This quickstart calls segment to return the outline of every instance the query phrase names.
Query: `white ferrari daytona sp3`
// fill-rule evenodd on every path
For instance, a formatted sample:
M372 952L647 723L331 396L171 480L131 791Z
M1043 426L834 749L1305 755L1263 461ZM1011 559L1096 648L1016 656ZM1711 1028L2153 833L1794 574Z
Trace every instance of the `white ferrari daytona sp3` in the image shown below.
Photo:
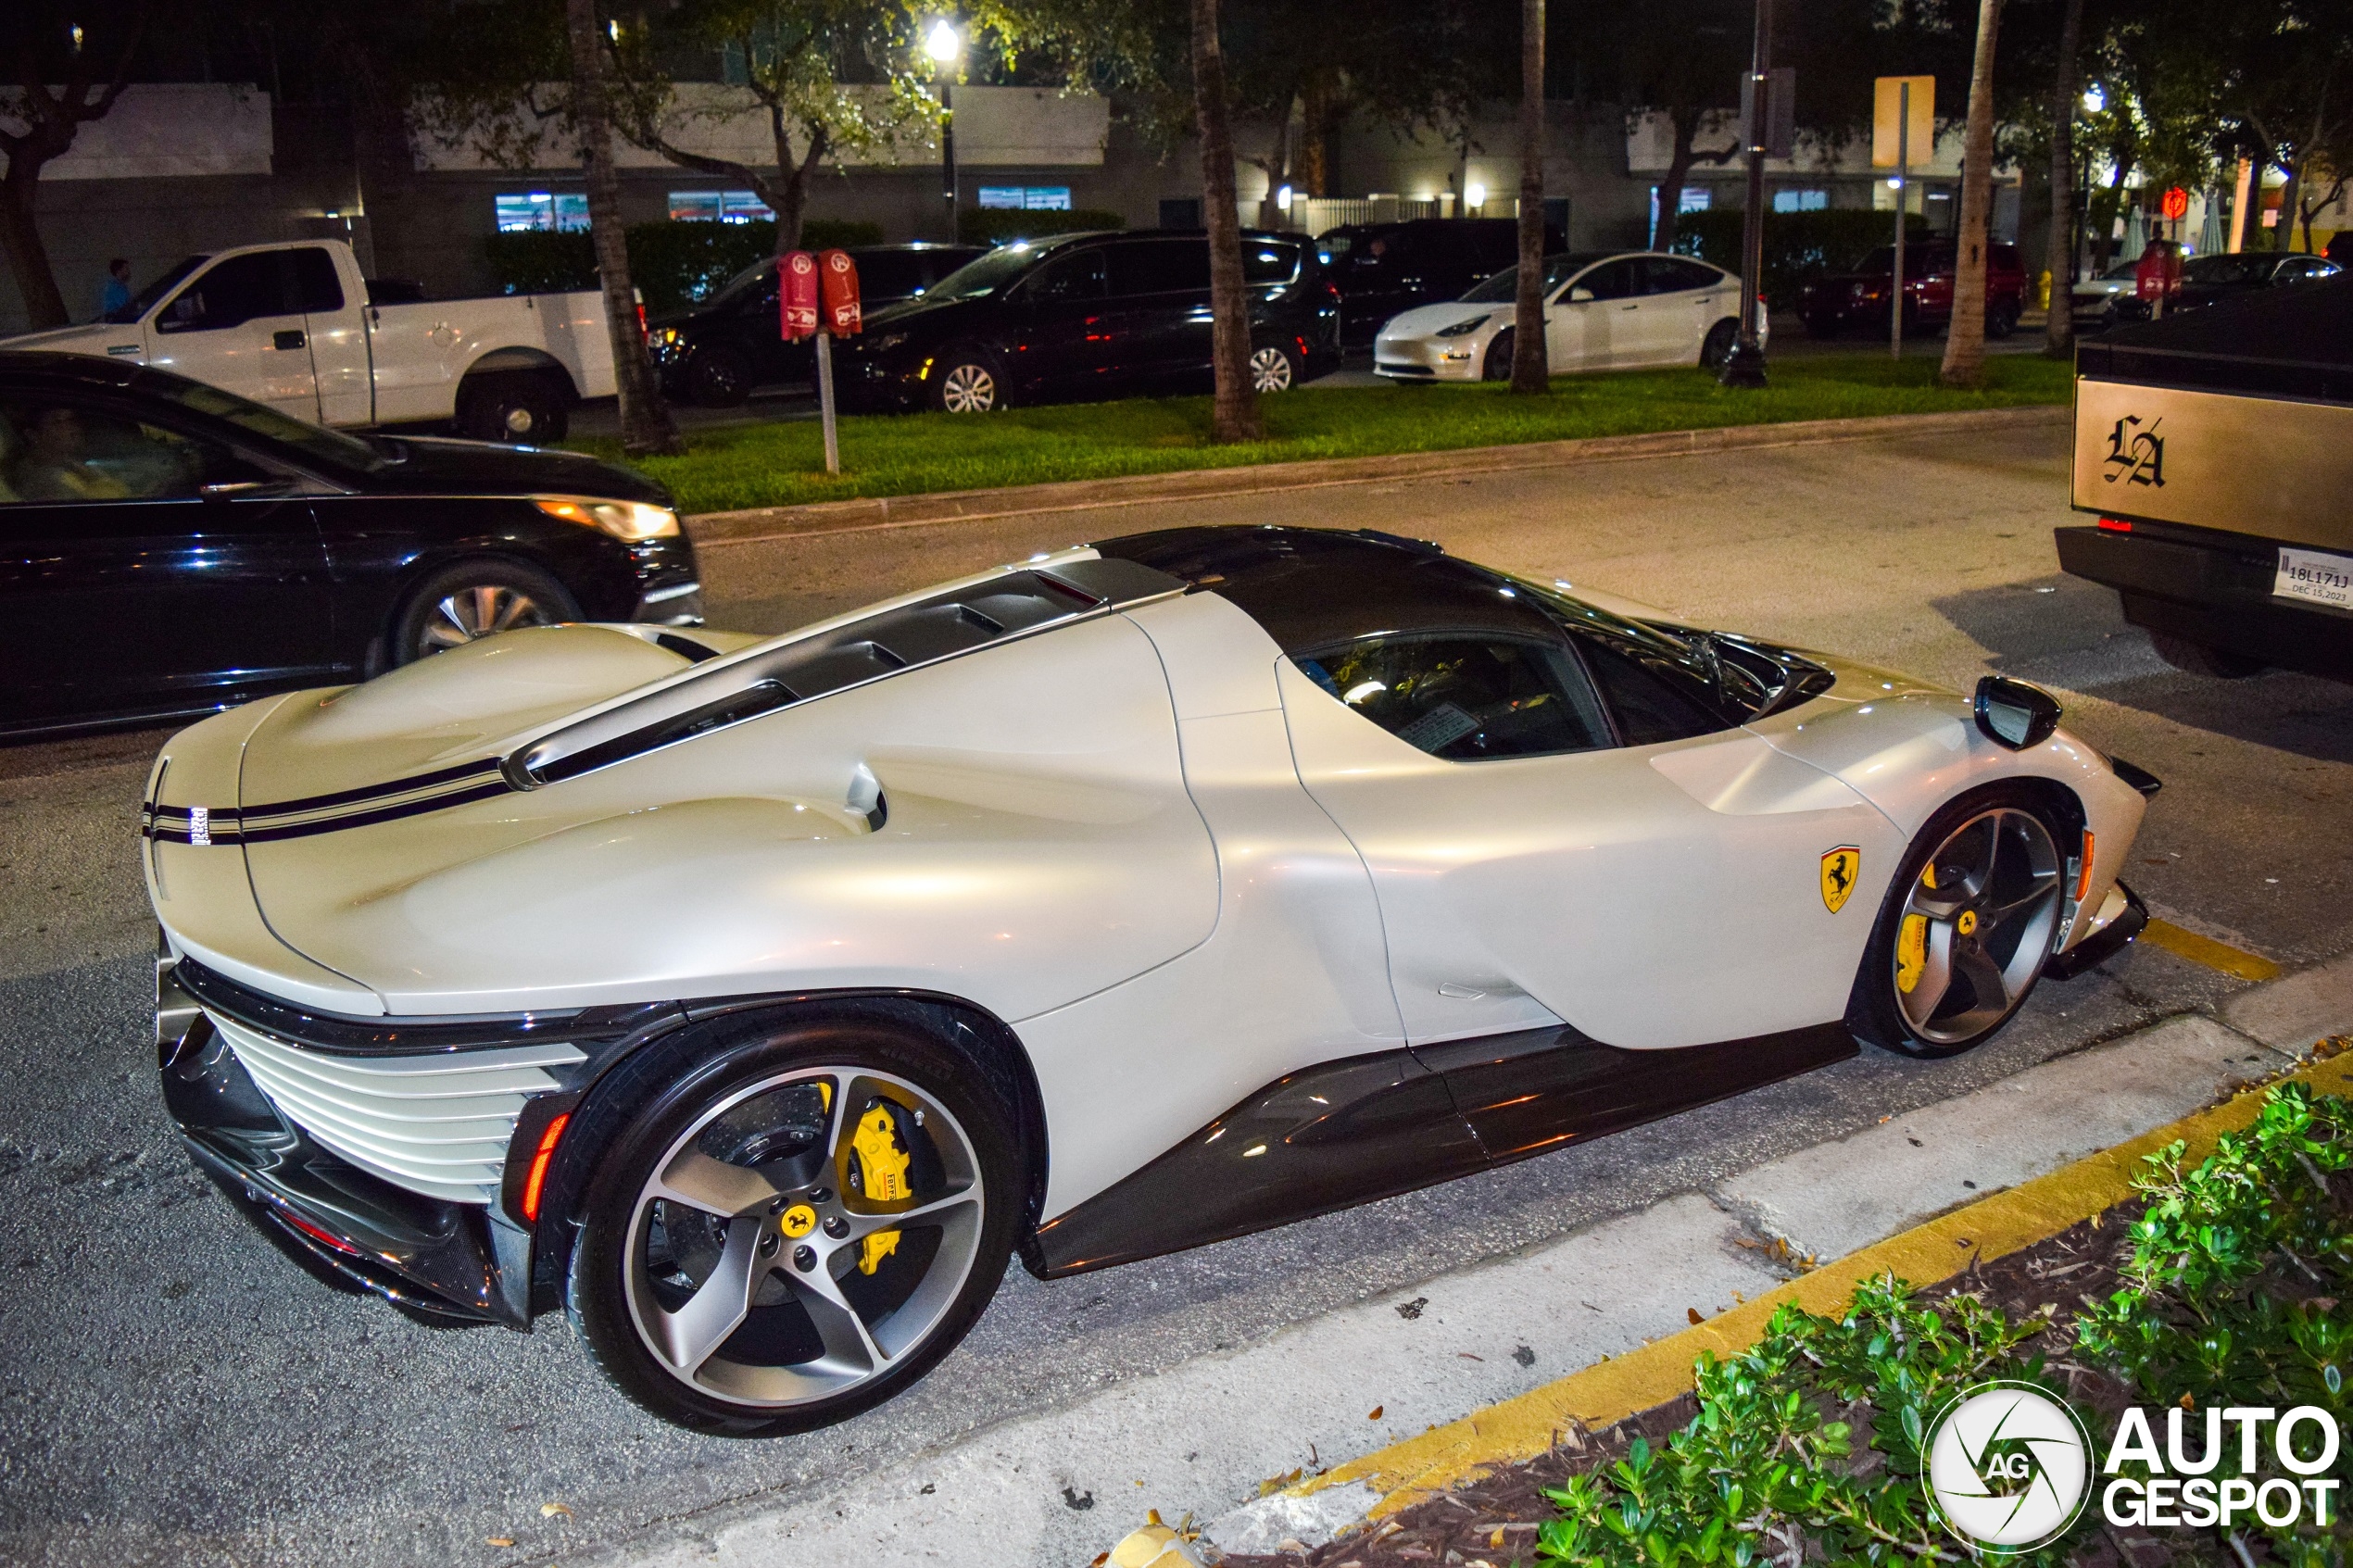
M620 1388L665 1418L713 1433L805 1430L884 1400L945 1356L985 1308L1011 1255L1050 1277L1228 1237L1544 1151L1876 1047L1922 1057L1969 1049L2004 1026L2043 974L2070 975L2127 942L2145 918L2117 877L2156 780L2070 735L2040 690L1988 676L1971 698L1831 659L1641 617L1382 533L1202 527L1133 536L1038 558L771 638L606 624L535 628L470 644L353 688L292 694L218 715L173 737L156 764L142 821L158 921L158 1045L164 1096L195 1160L288 1251L318 1273L424 1314L525 1325L560 1304Z

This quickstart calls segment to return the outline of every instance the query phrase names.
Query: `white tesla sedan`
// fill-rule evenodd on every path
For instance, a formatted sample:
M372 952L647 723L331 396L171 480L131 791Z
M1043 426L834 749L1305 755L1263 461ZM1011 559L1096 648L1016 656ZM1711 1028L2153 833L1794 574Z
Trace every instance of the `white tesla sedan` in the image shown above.
M1186 528L1065 549L767 639L639 625L543 627L479 640L356 687L291 693L208 719L170 741L146 792L145 871L163 934L157 996L162 1098L199 1166L314 1271L426 1314L516 1326L560 1308L619 1387L662 1417L702 1431L750 1435L821 1426L889 1398L946 1354L990 1300L1011 1255L1050 1278L1203 1244L1532 1156L1877 1047L1909 1057L1950 1056L2001 1030L2041 978L2097 963L2146 919L2119 881L2154 779L2068 734L2046 694L1989 675L1972 697L1831 659L1635 615L1390 535L1275 527Z
M1548 361L1553 372L1695 364L1719 366L1737 339L1741 285L1739 277L1709 263L1683 256L1643 252L1561 254L1547 257L1544 266ZM1375 344L1375 372L1401 382L1506 380L1510 373L1516 267L1487 279L1457 301L1418 307L1395 316L1381 328Z

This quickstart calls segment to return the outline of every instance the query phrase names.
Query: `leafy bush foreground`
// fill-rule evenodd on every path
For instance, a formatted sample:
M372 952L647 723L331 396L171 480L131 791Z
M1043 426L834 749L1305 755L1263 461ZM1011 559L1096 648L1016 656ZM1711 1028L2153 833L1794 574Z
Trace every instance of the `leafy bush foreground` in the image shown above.
M2053 1306L2019 1318L1966 1292L1932 1304L1893 1276L1859 1286L1843 1318L1782 1307L1755 1348L1728 1361L1704 1356L1697 1370L1698 1416L1659 1449L1638 1438L1621 1461L1546 1492L1560 1512L1538 1537L1542 1559L1609 1568L1959 1562L1975 1556L1932 1517L1923 1483L1925 1429L1951 1399L1975 1383L2000 1378L2040 1383L2091 1415L2093 1497L2070 1532L2017 1562L2209 1561L2246 1568L2266 1561L2305 1568L2342 1568L2347 1541L2340 1512L2275 1529L2250 1516L2231 1528L2153 1534L2108 1526L2098 1500L2113 1418L2128 1404L2203 1411L2213 1406L2321 1407L2342 1424L2346 1360L2353 1343L2353 1228L2339 1181L2348 1163L2347 1101L2291 1084L2272 1089L2256 1123L2190 1170L2181 1142L2150 1157L2134 1185L2146 1205L2130 1228L2120 1289L2063 1323ZM2280 1472L2267 1433L2255 1482ZM2130 1460L2119 1474L2145 1475L2147 1467ZM2327 1474L2353 1474L2345 1453Z

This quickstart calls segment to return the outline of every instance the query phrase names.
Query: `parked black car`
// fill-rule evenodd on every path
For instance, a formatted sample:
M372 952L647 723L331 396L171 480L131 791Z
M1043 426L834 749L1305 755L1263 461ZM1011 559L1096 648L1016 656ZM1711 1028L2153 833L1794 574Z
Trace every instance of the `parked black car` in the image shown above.
M755 387L786 383L806 383L814 376L812 342L786 342L781 333L778 285L773 262L763 261L743 270L699 304L648 319L648 345L668 395L711 408L740 405ZM862 306L869 316L881 307L921 295L969 262L988 253L985 246L919 244L850 248L858 270Z
M702 620L696 558L665 491L646 479L581 456L465 442L337 433L164 370L63 354L0 352L0 734L53 732L197 715L282 690L349 682L497 630L580 619L692 626Z
M923 296L866 317L864 336L843 341L842 392L855 406L880 409L923 408L977 413L1016 403L1207 389L1212 376L1209 254L1202 230L1163 230L1057 236L1000 248L966 266ZM1327 373L1340 366L1339 300L1303 238L1244 232L1242 256L1251 315L1252 379L1261 392L1276 392Z
M2265 289L2287 287L2337 275L2344 269L2322 256L2297 253L2244 252L2198 256L2183 263L2178 290L2167 303L2168 315L2207 307L2223 301L2248 296ZM2148 305L2128 291L2115 298L2113 315L2116 321L2149 320L2152 313Z
M1459 299L1479 282L1517 263L1517 224L1515 219L1425 219L1381 224L1341 226L1316 237L1316 250L1342 300L1342 342L1353 346L1370 343L1382 324L1399 313L1419 306ZM1567 248L1559 229L1547 227L1544 249L1549 255Z

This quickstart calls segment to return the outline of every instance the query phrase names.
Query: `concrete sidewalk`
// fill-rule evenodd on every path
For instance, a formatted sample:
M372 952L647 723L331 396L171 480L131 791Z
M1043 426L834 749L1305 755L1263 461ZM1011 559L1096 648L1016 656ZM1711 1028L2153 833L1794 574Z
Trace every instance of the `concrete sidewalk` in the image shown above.
M593 1561L660 1567L794 1568L851 1559L868 1566L964 1559L1080 1568L1153 1510L1209 1521L1208 1537L1227 1550L1268 1550L1286 1537L1314 1543L1364 1515L1382 1495L1363 1481L1260 1499L1261 1483L1336 1465L1668 1336L1781 1286L1793 1273L1777 1258L1836 1257L2164 1125L2289 1066L2317 1040L2353 1027L2353 956L2236 994L2214 1016L2186 1014L2051 1060L2001 1082L1529 1249L1329 1312L1258 1343L1195 1360L1053 1411L1008 1423L823 1496L761 1499L727 1512L686 1520Z

